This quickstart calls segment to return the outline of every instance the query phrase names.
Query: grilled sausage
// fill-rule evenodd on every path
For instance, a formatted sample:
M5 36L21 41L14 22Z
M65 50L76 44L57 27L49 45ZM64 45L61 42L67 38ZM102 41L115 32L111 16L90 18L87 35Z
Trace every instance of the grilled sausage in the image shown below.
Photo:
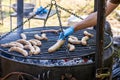
M16 41L24 45L30 45L32 44L28 41L24 39L20 39Z
M60 30L56 30L53 29L49 30L42 30L41 33L44 33L49 32L57 34Z
M16 44L11 43L13 44L7 43L3 44L1 44L1 46L7 48L8 47L12 47L16 45Z
M37 45L37 42L32 39L28 41L33 45Z
M41 46L42 44L42 42L41 41L36 39L31 39L37 43L37 46Z
M25 34L23 33L20 34L21 38L26 40L27 38Z
M75 40L78 40L78 38L74 36L69 36L69 38L71 38Z
M69 43L68 44L69 51L74 51L75 50L75 46Z
M30 55L34 54L35 50L33 46L31 45L25 45L24 47L25 49L29 49L30 50L29 53Z
M15 44L16 47L24 48L23 44L19 43L20 42L15 42L16 46Z
M19 47L12 47L8 50L11 52L15 51L16 52L20 53L25 56L28 56L28 52L25 50Z
M48 40L48 39L45 33L43 33L41 34L42 40Z
M85 36L93 37L94 35L86 31L83 32Z
M35 54L39 54L41 51L39 47L34 45L35 46L33 46L35 50L34 53Z
M73 44L81 44L81 41L80 40L74 39L70 37L68 38L68 42L69 42Z
M2 47L11 47L16 46L17 47L24 48L24 47L21 43L15 42L11 42L9 43L1 44Z
M48 49L49 54L50 53L54 52L60 48L64 43L66 41L62 40L58 40L55 44Z
M81 40L82 45L87 45L87 40L90 38L88 36L84 36Z
M36 35L35 33L34 38L38 40L42 40L43 38L37 34Z

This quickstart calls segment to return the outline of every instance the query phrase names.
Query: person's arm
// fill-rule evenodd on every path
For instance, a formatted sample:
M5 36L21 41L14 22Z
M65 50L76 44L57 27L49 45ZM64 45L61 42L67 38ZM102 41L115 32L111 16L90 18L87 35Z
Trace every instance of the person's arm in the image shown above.
M74 32L85 28L91 27L96 25L97 21L97 12L93 12L95 13L91 13L87 18L80 22L74 25ZM107 3L106 10L106 16L107 16L120 4L114 4L108 1Z
M64 39L76 31L90 27L95 26L97 22L97 12L93 12L95 13L91 13L87 18L82 21L78 23L73 26L70 27L65 30L63 31L65 32L61 32L59 36L58 40L63 40ZM114 4L108 1L107 3L106 10L106 16L108 16L118 5L119 4Z

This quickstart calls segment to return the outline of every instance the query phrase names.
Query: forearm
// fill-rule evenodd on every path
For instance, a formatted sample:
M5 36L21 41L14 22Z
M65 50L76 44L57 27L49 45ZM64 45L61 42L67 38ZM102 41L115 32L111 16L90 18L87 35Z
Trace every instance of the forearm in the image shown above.
M93 12L95 13L90 14L87 18L80 22L74 25L74 31L76 31L86 28L91 27L95 25L96 25L97 17L97 12Z
M87 18L80 22L74 25L74 31L76 31L86 28L94 26L97 24L97 12L93 12L95 13L90 14ZM111 2L107 2L106 12L106 16L107 16L119 5L117 4L112 4Z

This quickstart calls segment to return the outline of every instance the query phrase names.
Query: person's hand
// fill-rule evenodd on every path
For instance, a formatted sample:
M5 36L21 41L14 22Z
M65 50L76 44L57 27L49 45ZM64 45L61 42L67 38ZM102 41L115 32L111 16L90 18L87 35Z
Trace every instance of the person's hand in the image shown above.
M37 15L41 15L47 13L49 11L41 6L37 9L36 13Z
M73 34L74 30L74 27L70 27L68 28L64 30L62 30L64 31L60 33L58 40L63 40L69 36L69 35Z

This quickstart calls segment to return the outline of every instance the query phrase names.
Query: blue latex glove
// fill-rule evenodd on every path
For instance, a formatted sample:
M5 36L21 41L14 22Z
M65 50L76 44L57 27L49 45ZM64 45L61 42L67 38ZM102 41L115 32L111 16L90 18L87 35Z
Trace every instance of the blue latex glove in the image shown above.
M37 15L41 15L47 13L49 11L41 6L37 9L36 13Z
M70 35L74 33L74 27L70 27L65 30L63 31L65 32L61 32L59 36L58 40L63 40L69 36Z

